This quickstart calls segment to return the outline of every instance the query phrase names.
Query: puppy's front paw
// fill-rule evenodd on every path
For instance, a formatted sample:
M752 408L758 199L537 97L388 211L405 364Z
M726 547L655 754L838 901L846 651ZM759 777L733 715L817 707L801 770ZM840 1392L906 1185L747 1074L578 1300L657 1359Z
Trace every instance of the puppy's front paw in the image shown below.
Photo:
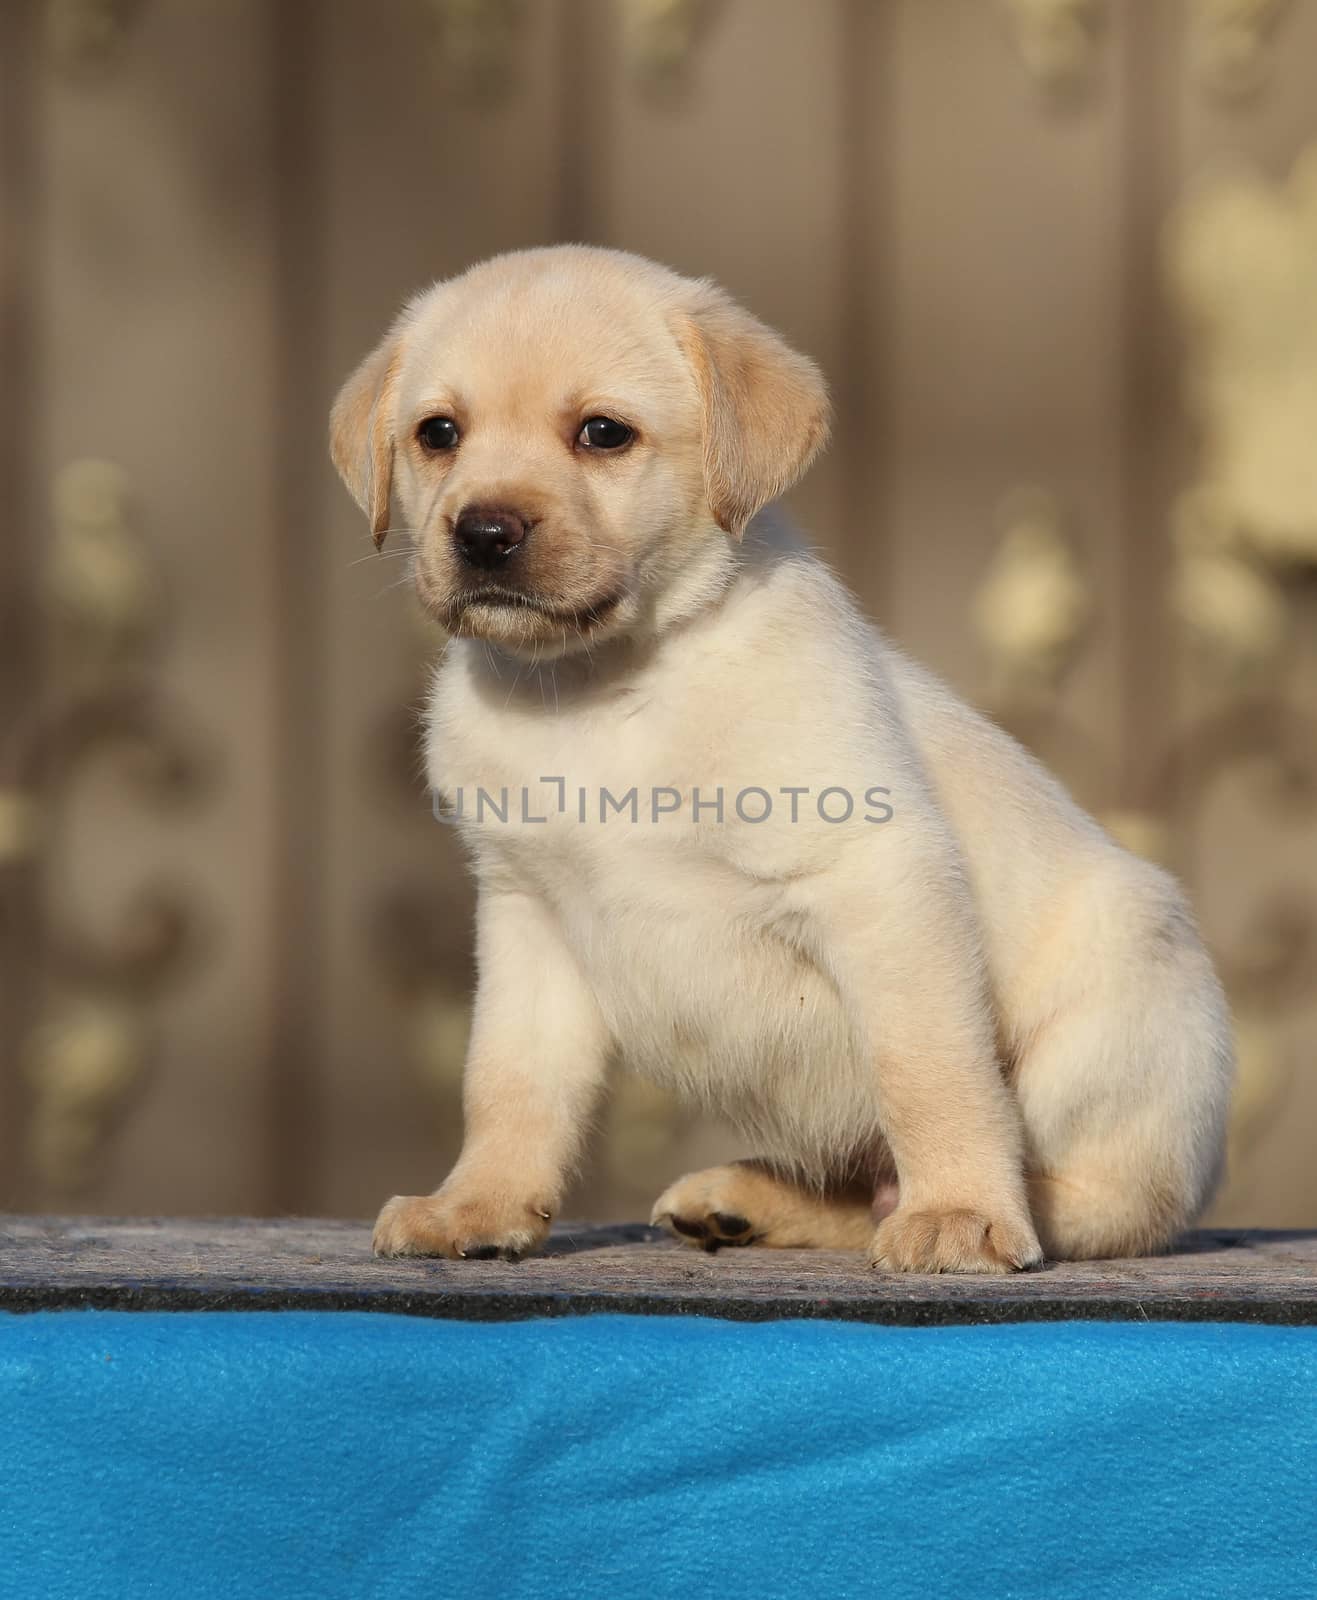
M932 1273L946 1272L1003 1274L1039 1265L1044 1258L1033 1229L1027 1222L1007 1221L987 1212L969 1209L897 1209L879 1225L870 1254L870 1266L896 1271Z
M539 1245L548 1234L552 1214L548 1205L535 1200L513 1200L502 1197L485 1198L450 1195L441 1190L429 1196L395 1196L382 1209L375 1226L372 1246L377 1255L388 1257L411 1256L441 1256L453 1259L517 1259Z

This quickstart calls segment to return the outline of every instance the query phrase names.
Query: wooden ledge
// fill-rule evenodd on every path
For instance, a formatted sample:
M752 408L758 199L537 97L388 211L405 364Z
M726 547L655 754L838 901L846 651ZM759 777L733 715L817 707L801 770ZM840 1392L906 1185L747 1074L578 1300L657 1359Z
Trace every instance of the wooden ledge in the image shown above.
M557 1225L544 1253L519 1263L375 1260L366 1224L314 1220L58 1218L0 1215L0 1311L88 1308L135 1310L366 1310L468 1320L506 1320L599 1313L689 1314L751 1321L814 1318L906 1325L971 1324L1078 1319L1212 1321L1317 1325L1317 1232L1208 1231L1187 1236L1173 1255L1128 1261L1060 1264L1011 1278L895 1276L868 1271L855 1254L727 1248L711 1256L680 1246L644 1225Z

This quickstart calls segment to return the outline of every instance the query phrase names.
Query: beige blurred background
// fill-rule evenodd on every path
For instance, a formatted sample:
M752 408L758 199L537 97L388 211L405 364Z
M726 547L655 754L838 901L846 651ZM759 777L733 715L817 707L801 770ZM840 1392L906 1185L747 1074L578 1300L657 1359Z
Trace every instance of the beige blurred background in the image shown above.
M1317 0L19 0L3 0L0 20L0 1206L121 1212L372 1212L386 1194L432 1187L455 1153L470 979L470 897L451 834L432 823L417 769L415 716L437 644L331 474L324 440L331 393L406 293L491 252L557 239L621 245L722 282L819 360L835 385L837 441L792 501L794 511L889 632L1028 740L1123 837L1186 876L1231 989L1243 1058L1229 1184L1215 1215L1265 1225L1317 1221L1317 35ZM577 1212L637 1216L676 1172L739 1147L638 1083L619 1081Z

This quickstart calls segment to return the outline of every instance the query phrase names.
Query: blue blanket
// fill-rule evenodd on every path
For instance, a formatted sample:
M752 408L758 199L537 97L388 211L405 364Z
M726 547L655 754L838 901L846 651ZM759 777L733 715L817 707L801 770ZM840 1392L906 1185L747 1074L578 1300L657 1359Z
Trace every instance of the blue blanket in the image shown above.
M1175 1324L1068 1324L924 1329L605 1316L490 1326L348 1313L61 1313L0 1316L0 1596L15 1600L426 1597L654 1599L658 1597L988 1597L1283 1600L1317 1595L1317 1329Z

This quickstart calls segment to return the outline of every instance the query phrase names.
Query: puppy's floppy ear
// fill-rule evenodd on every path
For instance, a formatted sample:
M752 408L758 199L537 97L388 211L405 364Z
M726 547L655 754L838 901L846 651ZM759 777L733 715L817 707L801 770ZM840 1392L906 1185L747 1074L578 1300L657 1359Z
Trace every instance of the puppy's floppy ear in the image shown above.
M715 518L723 529L739 537L753 514L796 482L827 439L831 406L819 368L711 283L700 283L694 300L680 317L676 331L695 372L703 404L704 460L707 497Z
M382 546L388 529L395 443L394 390L401 350L401 330L397 324L384 339L360 364L341 388L331 412L330 440L332 460L351 495L368 517L377 549Z

